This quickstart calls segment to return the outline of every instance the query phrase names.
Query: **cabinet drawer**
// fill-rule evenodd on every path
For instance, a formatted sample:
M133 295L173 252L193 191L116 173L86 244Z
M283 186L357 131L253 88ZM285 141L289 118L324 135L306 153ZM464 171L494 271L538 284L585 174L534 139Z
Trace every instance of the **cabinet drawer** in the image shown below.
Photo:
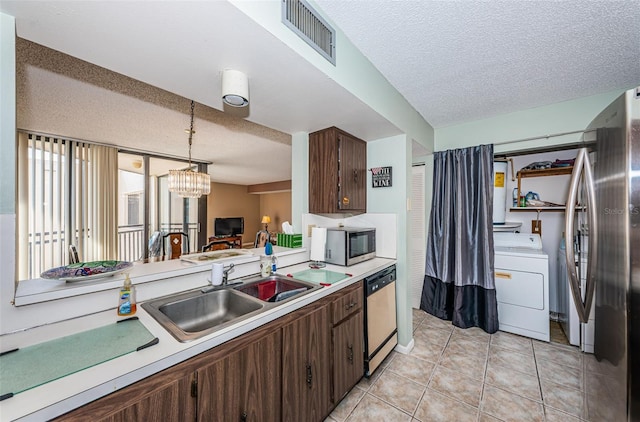
M350 315L359 310L362 309L363 299L363 292L362 285L359 281L357 284L351 287L332 303L332 323L335 325Z

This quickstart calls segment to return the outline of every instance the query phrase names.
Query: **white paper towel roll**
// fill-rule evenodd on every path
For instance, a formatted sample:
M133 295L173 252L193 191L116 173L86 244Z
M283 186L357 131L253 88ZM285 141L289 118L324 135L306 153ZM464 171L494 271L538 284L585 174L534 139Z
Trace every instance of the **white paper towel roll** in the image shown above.
M311 249L310 256L310 260L315 261L324 261L325 257L325 249L327 230L326 228L313 227L312 230Z
M214 263L212 264L211 275L211 284L215 286L218 286L222 284L223 278L224 265L221 263Z

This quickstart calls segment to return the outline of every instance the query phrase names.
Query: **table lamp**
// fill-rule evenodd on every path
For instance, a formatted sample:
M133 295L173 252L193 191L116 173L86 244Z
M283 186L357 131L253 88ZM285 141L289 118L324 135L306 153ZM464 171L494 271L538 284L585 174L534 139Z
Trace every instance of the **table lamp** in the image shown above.
M266 215L265 214L262 218L262 219L261 223L265 225L264 231L268 231L268 225L271 221L270 217Z

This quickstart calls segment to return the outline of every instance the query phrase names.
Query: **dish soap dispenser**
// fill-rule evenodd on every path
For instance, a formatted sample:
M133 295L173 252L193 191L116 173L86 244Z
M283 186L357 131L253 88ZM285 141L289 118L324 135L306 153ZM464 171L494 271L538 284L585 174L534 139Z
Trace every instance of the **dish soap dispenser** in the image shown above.
M277 268L277 259L275 255L274 253L273 255L273 249L272 244L268 242L265 247L265 254L267 257L268 262L267 263L270 267L270 273L271 275L275 275Z
M126 273L123 287L119 290L119 302L117 312L119 316L129 316L135 314L136 310L135 295L135 288L132 284L128 274Z
M261 265L260 263L261 271L261 277L267 277L272 274L272 254L273 252L271 243L267 242L265 246L265 254L261 256Z

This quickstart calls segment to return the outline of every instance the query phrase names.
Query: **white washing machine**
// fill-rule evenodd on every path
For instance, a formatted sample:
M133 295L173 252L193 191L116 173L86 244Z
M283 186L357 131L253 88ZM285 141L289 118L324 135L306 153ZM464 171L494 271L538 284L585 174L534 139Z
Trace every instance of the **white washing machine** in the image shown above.
M494 232L495 270L496 293L498 306L499 330L545 341L550 341L549 313L549 267L548 256L542 249L542 242L540 236L535 234Z

